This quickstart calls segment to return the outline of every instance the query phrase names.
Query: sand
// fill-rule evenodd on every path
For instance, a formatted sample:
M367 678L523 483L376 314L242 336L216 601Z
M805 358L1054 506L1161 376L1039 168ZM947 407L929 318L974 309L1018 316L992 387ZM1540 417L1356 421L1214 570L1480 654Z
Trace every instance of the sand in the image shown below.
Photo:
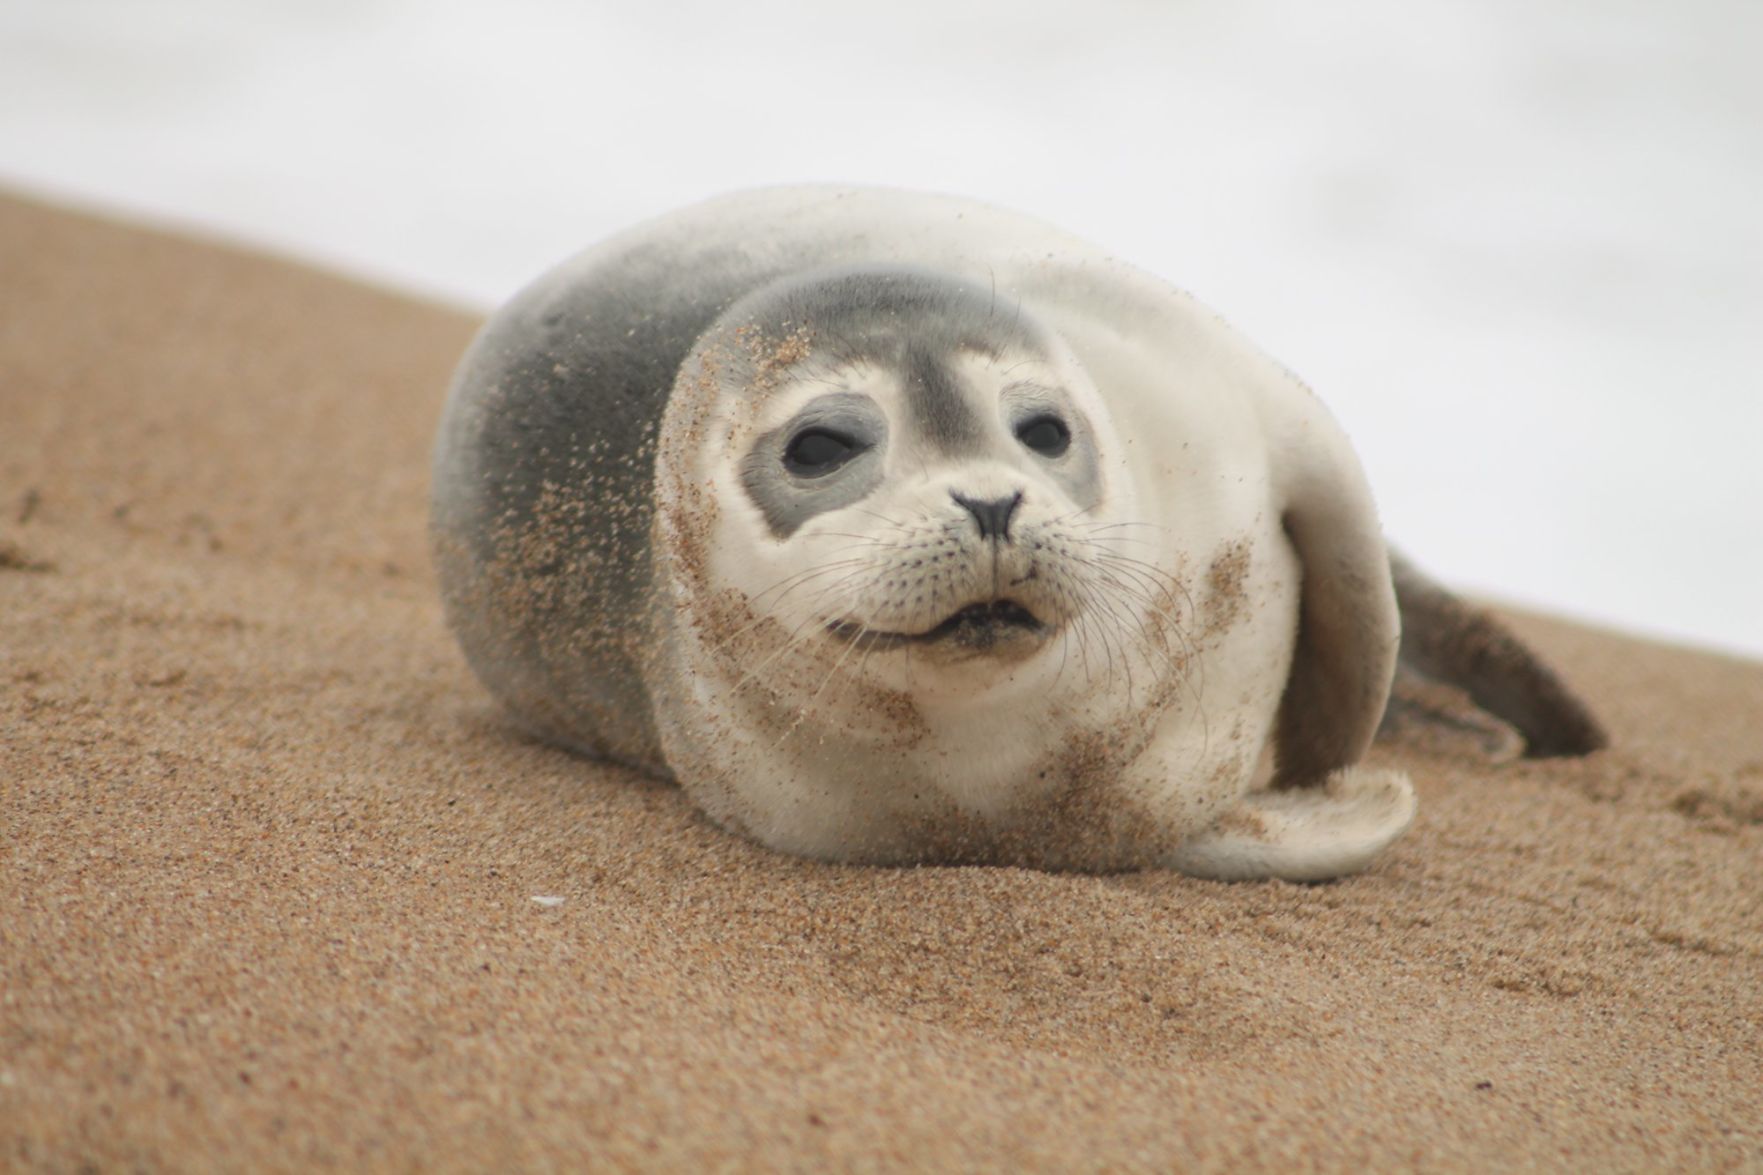
M887 870L822 866L776 856L707 825L675 790L523 740L502 721L445 633L424 548L426 452L448 374L475 318L259 256L13 200L0 202L0 1168L52 1169L649 1167L1217 1169L1372 1168L1763 1169L1763 665L1636 641L1551 619L1512 617L1591 698L1617 744L1587 761L1489 763L1471 750L1403 743L1375 754L1412 772L1422 799L1417 825L1368 875L1330 885L1211 884L1158 873L1100 877L975 868Z

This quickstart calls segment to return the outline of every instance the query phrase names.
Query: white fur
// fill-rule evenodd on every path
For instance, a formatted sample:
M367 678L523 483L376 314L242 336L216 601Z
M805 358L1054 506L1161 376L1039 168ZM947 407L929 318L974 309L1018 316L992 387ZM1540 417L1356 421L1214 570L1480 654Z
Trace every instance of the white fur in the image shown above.
M890 451L885 485L858 505L815 518L783 541L772 536L739 487L739 462L750 439L784 420L813 389L783 383L756 415L704 390L704 371L682 370L661 431L654 544L661 589L661 647L646 674L668 767L710 815L784 851L831 859L882 862L978 858L1090 870L1165 864L1205 877L1313 880L1361 870L1409 824L1414 798L1404 777L1333 764L1307 787L1251 792L1295 662L1301 592L1314 591L1313 629L1342 672L1349 758L1363 751L1393 672L1396 621L1370 492L1343 435L1311 393L1185 294L1030 219L953 199L892 192L790 189L738 195L687 210L642 231L662 237L775 224L832 236L862 225L874 260L940 270L1018 302L1064 341L1058 374L1095 426L1108 496L1082 520L1004 435L985 454L950 464L910 450ZM844 609L876 629L908 630L951 602L940 598L916 616L881 608L878 570L902 548L963 525L949 493L997 494L1027 484L1021 531L1143 563L1139 580L1117 564L1108 613L1068 627L1032 655L950 661L838 644L823 631ZM757 621L744 636L715 619L710 593L745 604ZM1234 550L1247 551L1234 601L1206 603ZM1065 573L1068 596L1108 594L1076 558ZM900 397L880 375L871 394L894 412ZM1169 585L1161 604L1121 585ZM825 570L853 557L873 565ZM1089 768L1071 756L1094 748Z

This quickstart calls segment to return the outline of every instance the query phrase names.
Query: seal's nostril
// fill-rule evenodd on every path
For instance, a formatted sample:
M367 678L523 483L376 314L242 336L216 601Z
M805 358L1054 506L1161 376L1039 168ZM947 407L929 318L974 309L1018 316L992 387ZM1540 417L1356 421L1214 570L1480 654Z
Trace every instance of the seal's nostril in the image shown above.
M1013 515L1023 498L1022 492L1018 491L1011 496L985 501L975 500L951 491L952 499L971 513L977 523L981 538L1004 542L1010 542L1009 527Z

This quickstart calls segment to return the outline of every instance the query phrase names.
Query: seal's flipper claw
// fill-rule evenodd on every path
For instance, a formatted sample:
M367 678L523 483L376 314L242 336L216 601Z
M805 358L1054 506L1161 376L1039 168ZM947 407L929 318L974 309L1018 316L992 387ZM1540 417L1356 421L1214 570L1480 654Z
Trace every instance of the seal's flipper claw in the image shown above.
M1193 876L1217 880L1250 880L1276 878L1292 881L1322 881L1361 871L1408 827L1415 811L1415 798L1407 776L1395 771L1350 766L1333 772L1322 787L1293 788L1252 792L1209 828L1184 842L1167 864Z

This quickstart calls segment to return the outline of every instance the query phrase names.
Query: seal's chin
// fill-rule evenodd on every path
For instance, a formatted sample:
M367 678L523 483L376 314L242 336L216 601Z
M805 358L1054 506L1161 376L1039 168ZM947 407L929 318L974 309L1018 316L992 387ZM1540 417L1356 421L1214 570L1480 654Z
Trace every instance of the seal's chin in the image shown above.
M1024 606L1011 599L995 599L964 606L927 631L915 633L892 632L873 629L854 621L844 620L832 622L827 627L829 633L866 649L882 649L930 646L976 653L1016 651L1026 645L1038 643L1050 632L1049 627Z

